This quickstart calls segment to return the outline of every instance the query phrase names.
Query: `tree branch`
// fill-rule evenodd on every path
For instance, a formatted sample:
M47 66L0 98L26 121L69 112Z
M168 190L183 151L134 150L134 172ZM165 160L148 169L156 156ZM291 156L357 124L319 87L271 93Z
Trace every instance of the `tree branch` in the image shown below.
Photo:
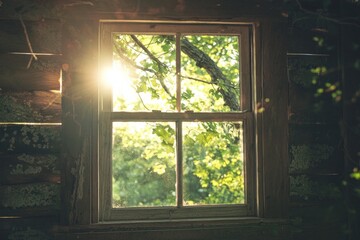
M226 77L221 70L213 60L206 54L202 51L196 47L186 39L181 39L181 51L183 52L196 62L196 65L201 68L204 68L211 77L211 82L219 86L219 90L224 98L225 103L231 110L236 111L240 110L239 102L238 101L238 97L234 89L236 89L230 81ZM226 88L223 86L233 86L230 88Z
M149 51L147 47L143 45L141 41L134 35L131 35L131 37L134 41L149 57L152 61L156 62L156 63L158 66L160 73L155 73L162 87L167 94L171 97L172 97L170 91L166 85L164 81L163 71L164 69L168 69L168 67L163 63Z
M121 59L128 65L129 65L134 68L142 70L148 72L150 72L156 75L156 72L150 69L145 68L136 64L130 59L123 54L123 51L125 50L121 49L118 45L115 45L115 48L116 52Z
M201 79L188 76L181 75L182 78L184 78L200 82L207 84L215 84L215 83L204 80ZM230 88L237 89L237 88L232 85L228 85L224 84L224 86L226 86Z

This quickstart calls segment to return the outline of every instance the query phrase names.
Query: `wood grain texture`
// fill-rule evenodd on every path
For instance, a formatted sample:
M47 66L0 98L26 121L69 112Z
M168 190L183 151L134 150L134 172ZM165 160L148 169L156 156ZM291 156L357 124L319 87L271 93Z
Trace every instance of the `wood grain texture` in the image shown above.
M21 184L28 183L46 182L55 183L60 183L59 155L55 154L0 154L0 183L3 185Z
M38 207L58 207L60 198L59 196L60 192L60 184L44 183L32 183L30 184L26 184L10 185L0 186L0 194L2 197L0 201L0 208L7 209L35 208Z
M89 228L61 228L57 230L55 235L56 239L98 239L100 238L113 239L173 239L178 240L189 239L193 240L198 239L210 239L215 240L222 239L226 240L245 239L251 239L258 240L262 239L279 240L286 239L288 227L286 222L259 222L255 220L244 223L233 221L219 224L219 222L210 223L205 221L200 223L181 223L176 222L170 223L156 223L142 224L144 227L136 227L136 224L126 224L118 225L114 224L110 225L94 225Z
M6 125L0 125L0 153L8 154L25 153L60 153L60 146L61 142L60 137L60 126L58 125L51 126L31 125L13 125L10 124Z
M264 190L264 217L277 218L287 217L288 207L288 196L289 192L288 175L289 164L288 153L288 118L287 114L288 94L288 88L286 68L286 30L286 22L281 21L263 21L261 27L262 31L261 40L262 38L263 86L263 103L264 110L261 114L263 129L263 167L264 175L263 180Z
M38 56L38 60L31 60L31 55L24 53L26 54L0 54L0 69L1 73L0 78L0 89L3 91L35 91L60 90L60 71L61 65L60 63L61 59L59 55L45 56Z
M61 96L59 91L15 91L9 91L5 92L0 90L0 122L17 122L32 123L61 123Z
M53 226L57 224L58 220L58 210L40 209L30 209L24 210L19 211L15 211L17 215L6 215L6 212L0 211L0 216L4 216L0 220L0 238L3 239L52 239L52 235L51 230Z
M44 20L32 21L24 21L25 28L31 45L34 52L43 53L60 53L61 47L61 22L58 20L42 19ZM17 19L12 20L0 19L0 53L17 52L30 52L23 26L22 27L21 22L19 16Z
M60 90L59 78L60 80L60 72L44 72L29 70L18 70L16 71L7 71L3 72L0 76L0 88L3 90L31 91L35 91Z
M97 50L97 22L87 21L69 21L64 24L63 35L64 56L63 73L63 81L62 110L63 114L62 123L62 138L65 140L62 147L62 169L65 169L62 173L62 197L63 209L62 222L65 224L89 224L91 221L91 186L92 180L90 177L92 166L92 157L95 146L93 142L93 115L96 110L97 98L96 88ZM78 45L76 46L72 45L75 41Z

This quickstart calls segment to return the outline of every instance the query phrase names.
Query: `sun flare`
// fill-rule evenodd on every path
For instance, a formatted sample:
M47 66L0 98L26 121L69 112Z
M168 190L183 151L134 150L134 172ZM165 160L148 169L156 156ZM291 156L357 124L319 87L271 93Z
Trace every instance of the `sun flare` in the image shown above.
M133 100L137 99L137 93L134 86L133 82L130 76L130 70L123 66L118 62L114 62L112 67L105 68L102 72L102 75L103 83L107 86L111 87L112 89L114 99L119 97L125 99L129 100Z

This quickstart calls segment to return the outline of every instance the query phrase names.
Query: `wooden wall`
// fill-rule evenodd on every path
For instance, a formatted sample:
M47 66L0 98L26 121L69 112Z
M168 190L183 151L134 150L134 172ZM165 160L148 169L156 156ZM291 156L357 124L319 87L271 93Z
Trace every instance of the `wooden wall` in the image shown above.
M336 99L332 94L341 89L337 72L338 66L337 58L338 36L332 32L322 32L313 29L319 27L313 22L307 22L308 26L304 27L304 21L292 24L289 20L289 35L290 44L288 60L289 80L289 125L290 197L291 201L290 216L293 226L293 239L342 239L343 227L346 218L345 209L343 205L343 190L341 184L343 177L343 164L342 139L340 130L341 112L341 101ZM318 42L314 41L315 38L324 39L324 46L320 46ZM302 40L313 40L312 44L301 43ZM328 49L329 44L334 48Z
M53 239L52 235L54 227L60 224L60 175L61 115L60 72L63 62L62 30L64 21L75 7L92 8L91 1L77 4L70 1L0 1L0 71L0 239ZM351 239L351 234L346 234L349 229L346 201L346 190L343 185L347 172L344 159L343 138L341 128L343 104L337 97L337 90L342 90L341 58L341 44L339 36L341 25L321 19L317 16L300 9L295 1L288 1L283 13L289 20L288 34L289 38L288 61L289 83L289 120L290 192L291 204L289 221L290 229L290 239ZM177 1L192 5L189 15L206 17L209 12L216 14L219 6L227 6L226 1L202 1L196 4L192 1ZM134 17L139 11L143 11L144 15L154 13L140 9L117 13ZM227 14L231 17L239 13L235 10L241 8L239 3ZM38 59L30 61L31 57L29 44ZM159 14L166 15L168 4L163 7ZM104 0L101 11L105 14L107 7ZM272 1L263 1L271 8ZM240 9L245 16L249 9ZM76 38L70 47L76 47ZM125 7L123 1L117 8ZM317 6L309 6L316 12ZM110 7L113 1L106 1ZM181 10L181 3L177 7ZM77 18L86 18L82 15Z
M344 50L343 45L353 46L352 38L360 34L360 29L347 23L335 19L341 19L340 11L345 5L340 1L328 1L329 5L323 1L292 1L287 6L289 15L288 28L289 39L288 60L289 82L289 122L290 200L290 219L293 239L358 239L359 235L354 229L359 225L353 217L360 214L349 203L349 189L348 180L351 171L347 165L347 157L345 144L347 137L344 131L348 123L344 119L344 115L360 116L355 111L349 112L343 107L349 104L349 96L344 90L344 85L350 85L350 65L345 66L343 56L353 55L352 50ZM345 3L349 7L354 8L358 15L360 9L358 5ZM351 34L344 35L344 26L353 30ZM351 17L350 12L342 12L347 17ZM354 86L353 92L358 91L359 87ZM326 13L328 18L323 17L321 13ZM350 220L349 214L350 210L353 215ZM342 38L348 39L346 44ZM353 144L350 149L355 150Z
M16 5L8 6L11 12L4 12L2 8L7 7L8 2L4 2L0 10L0 239L51 239L50 231L54 225L58 224L58 219L60 203L60 170L59 166L61 142L60 134L61 126L61 105L60 82L61 50L61 24L59 20L55 19L42 18L41 16L33 17L26 16L26 9L15 12ZM30 54L29 43L37 59Z

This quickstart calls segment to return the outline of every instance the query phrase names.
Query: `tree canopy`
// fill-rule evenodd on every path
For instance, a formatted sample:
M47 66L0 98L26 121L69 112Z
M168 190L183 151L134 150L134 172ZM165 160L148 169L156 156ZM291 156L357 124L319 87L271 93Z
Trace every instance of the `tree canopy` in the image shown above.
M127 73L118 79L119 85L113 91L113 111L155 111L231 112L240 110L240 94L239 69L240 57L238 36L190 35L185 35L180 37L181 55L177 56L175 35L145 35L113 34L113 60L115 68ZM176 205L176 122L143 122L114 122L113 130L113 206L120 207ZM244 204L243 122L230 122L202 121L200 122L182 122L183 193L185 205L206 204ZM177 75L181 80L181 94L177 96ZM181 100L180 110L177 101L180 96Z

